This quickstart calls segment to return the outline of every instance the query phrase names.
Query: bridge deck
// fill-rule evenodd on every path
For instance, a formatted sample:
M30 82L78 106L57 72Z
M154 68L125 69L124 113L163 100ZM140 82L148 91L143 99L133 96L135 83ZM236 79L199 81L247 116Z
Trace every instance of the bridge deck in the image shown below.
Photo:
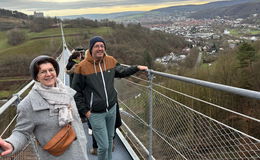
M113 156L113 160L133 160L129 153L123 144L118 136L116 136L114 143L115 141L115 149L112 155ZM91 135L88 134L88 127L87 123L83 123L85 134L86 132L87 139L88 141L87 145L87 149L89 160L97 160L97 156L95 155L90 154L90 150L92 147L92 139Z

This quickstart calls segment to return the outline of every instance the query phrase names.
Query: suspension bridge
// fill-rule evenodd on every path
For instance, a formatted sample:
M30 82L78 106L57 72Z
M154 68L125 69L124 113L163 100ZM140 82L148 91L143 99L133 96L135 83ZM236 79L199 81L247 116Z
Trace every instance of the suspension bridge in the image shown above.
M260 116L259 109L260 92L194 79L151 70L149 70L135 76L116 80L115 84L118 94L120 110L123 123L122 127L117 130L117 136L115 140L115 150L113 153L113 160L126 160L130 159L137 160L141 159L158 160L256 160L260 159ZM0 108L0 122L4 121L8 121L10 125L0 126L0 133L3 138L10 135L15 123L16 113L15 107L33 85L34 81L31 81ZM63 40L63 51L57 59L61 69L59 77L65 84L69 85L69 78L64 69L71 52L67 47L62 27L61 25L62 38ZM30 143L20 153L8 158L0 158L4 160L38 160L37 151L33 136ZM254 116L241 113L239 109L240 103L245 101L255 112ZM91 137L88 132L88 126L84 123L85 132L88 139L88 155L90 160L94 160L98 157L89 154L92 143ZM228 108L231 106L237 106L238 110ZM223 103L217 103L222 99L228 99ZM197 93L206 93L201 96Z

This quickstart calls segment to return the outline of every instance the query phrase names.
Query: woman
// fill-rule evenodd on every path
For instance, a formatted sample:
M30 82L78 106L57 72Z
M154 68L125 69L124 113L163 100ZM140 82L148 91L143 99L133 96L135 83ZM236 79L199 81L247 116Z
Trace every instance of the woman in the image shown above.
M82 57L81 54L82 56L81 52L77 51L73 51L72 55L70 56L68 60L68 64L66 66L66 73L68 73L70 77L70 85L71 87L73 76L74 70L76 66L76 64L77 64L81 61Z
M76 91L64 85L57 77L59 73L59 66L56 60L48 56L38 56L30 63L30 71L32 78L36 81L32 89L26 97L20 103L17 108L17 112L18 114L16 127L10 137L4 140L0 138L0 147L3 151L0 156L11 155L20 151L27 144L33 134L39 143L35 143L40 159L45 160L88 160L87 156L86 147L87 142L81 121L73 97ZM65 124L72 124L77 137L62 155L54 156L42 148Z

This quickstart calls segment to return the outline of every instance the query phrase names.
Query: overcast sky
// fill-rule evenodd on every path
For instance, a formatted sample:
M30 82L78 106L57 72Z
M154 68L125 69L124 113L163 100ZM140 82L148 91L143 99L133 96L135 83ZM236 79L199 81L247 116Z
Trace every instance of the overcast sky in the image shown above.
M20 11L27 14L31 15L34 11L43 12L47 16L61 16L68 15L91 14L95 14L100 13L98 14L118 12L131 11L146 11L150 10L164 7L180 5L195 4L202 4L215 1L221 1L219 0L0 0L0 8Z

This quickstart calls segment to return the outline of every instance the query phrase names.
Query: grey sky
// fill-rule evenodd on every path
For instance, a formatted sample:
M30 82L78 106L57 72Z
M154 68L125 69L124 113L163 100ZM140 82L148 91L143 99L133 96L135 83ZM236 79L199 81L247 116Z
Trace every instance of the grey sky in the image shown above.
M188 3L190 4L195 3L200 3L212 1L220 1L218 0L0 0L0 8L11 9L9 10L32 11L41 11L45 12L52 11L70 10L81 9L102 8L105 6L104 11L110 7L124 6L124 7L137 5L138 6L159 6L162 4L168 4L172 3L173 4L180 5Z

